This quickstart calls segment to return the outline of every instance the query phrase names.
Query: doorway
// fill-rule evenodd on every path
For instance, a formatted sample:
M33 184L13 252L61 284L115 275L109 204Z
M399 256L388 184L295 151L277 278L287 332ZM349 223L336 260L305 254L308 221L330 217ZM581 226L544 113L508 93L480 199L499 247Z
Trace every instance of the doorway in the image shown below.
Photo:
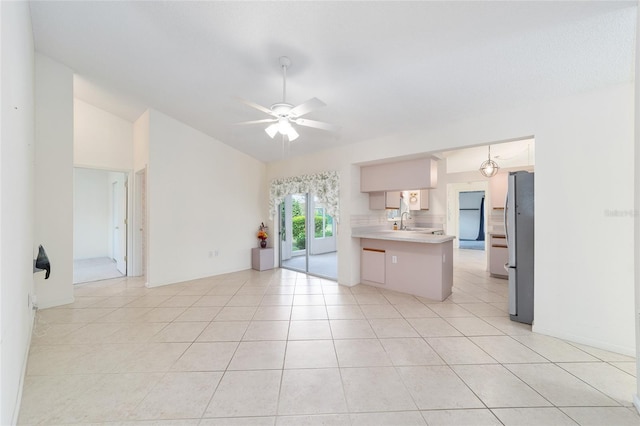
M128 174L124 172L82 168L74 168L74 276L73 283L77 284L120 277L127 275L127 248Z
M447 183L447 218L445 226L445 233L457 237L454 241L454 247L464 249L473 246L477 251L482 251L486 250L486 242L487 220L486 203L482 202L482 199L488 190L488 183L485 181ZM466 221L467 216L476 218L471 224ZM462 205L461 202L461 194L472 193L476 195L462 195ZM468 196L471 200L466 205ZM479 228L482 224L482 230Z
M326 213L326 209L322 202L313 194L305 193L287 195L280 207L280 267L331 279L337 279L337 249L334 218Z
M485 217L484 213L485 209L485 191L465 191L458 194L459 244L459 249L485 250Z

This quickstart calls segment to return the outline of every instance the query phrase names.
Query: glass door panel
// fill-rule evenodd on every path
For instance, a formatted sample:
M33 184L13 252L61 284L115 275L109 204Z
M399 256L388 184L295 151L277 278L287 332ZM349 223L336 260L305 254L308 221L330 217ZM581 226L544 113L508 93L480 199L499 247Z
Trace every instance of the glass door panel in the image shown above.
M287 196L281 205L280 222L280 266L285 268L303 272L307 272L308 268L307 264L308 260L307 241L307 213L308 209L307 194L293 194Z
M333 217L327 214L325 207L317 197L309 197L311 201L310 211L314 212L314 223L310 230L309 246L308 251L308 272L312 274L335 279L337 278L337 259L335 230Z

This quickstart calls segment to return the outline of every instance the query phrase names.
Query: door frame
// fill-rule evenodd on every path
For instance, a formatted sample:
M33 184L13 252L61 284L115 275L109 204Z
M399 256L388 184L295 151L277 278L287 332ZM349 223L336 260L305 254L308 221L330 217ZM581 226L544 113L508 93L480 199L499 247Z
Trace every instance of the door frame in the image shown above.
M454 244L454 248L459 248L459 195L461 192L480 191L485 191L485 198L489 188L488 181L472 181L474 182L451 183L447 183L447 219L445 223L445 234L450 235L455 235ZM488 223L487 204L485 201L483 214L485 226L484 232L485 234L485 254L488 242L488 233L486 224Z
M127 180L125 179L121 189L119 180L120 176L116 179L111 179L111 192L110 196L111 202L111 211L110 215L111 223L111 257L116 263L116 267L120 273L127 276L127 241L126 243L127 229L126 201L127 193ZM124 231L120 228L124 226Z
M285 225L284 230L285 242L282 241L282 231L280 228L279 251L279 258L278 263L280 268L289 269L304 273L308 273L309 261L309 240L305 237L305 245L304 254L294 254L293 247L293 231L292 233L293 223L292 200L294 195L304 195L306 200L305 203L305 236L308 237L309 233L309 201L310 197L308 193L296 193L285 196L279 211L278 225L282 224L282 222L289 223L289 226ZM305 265L304 270L296 269L289 267L285 267L283 262L294 257L301 257L305 256ZM284 218L281 216L284 212Z
M124 176L124 181L128 184L131 180L132 171L127 169L123 169L100 167L78 164L74 164L73 169L86 169L102 171L109 173L111 172L116 173L122 173ZM130 272L129 263L130 265L129 253L133 243L132 227L127 225L125 235L125 264L126 272L125 276L129 276ZM126 188L125 189L125 195L124 199L125 203L125 220L128 225L130 219L133 215L132 191ZM111 192L110 186L108 191Z
M148 213L147 192L146 188L148 175L146 166L136 171L133 175L133 190L131 195L132 201L132 224L130 233L132 241L130 253L130 276L146 276L148 261L147 250L148 246L147 242L148 230Z
M337 261L336 264L336 276L325 276L311 271L311 259L314 255L338 251L337 238L337 231L335 219L333 217L333 236L324 238L330 238L334 249L333 251L320 250L322 253L313 253L313 247L315 236L315 208L314 193L304 193L288 194L283 200L278 209L278 216L277 220L278 232L278 264L280 268L287 269L326 279L337 280ZM294 257L294 252L290 249L293 243L292 222L292 204L293 195L304 195L306 199L305 206L305 247L304 254L298 254L297 256L305 258L305 265L304 270L292 268L291 266L285 266L284 262ZM284 231L282 227L283 220L285 222ZM286 242L281 241L284 234ZM286 224L288 220L289 225Z

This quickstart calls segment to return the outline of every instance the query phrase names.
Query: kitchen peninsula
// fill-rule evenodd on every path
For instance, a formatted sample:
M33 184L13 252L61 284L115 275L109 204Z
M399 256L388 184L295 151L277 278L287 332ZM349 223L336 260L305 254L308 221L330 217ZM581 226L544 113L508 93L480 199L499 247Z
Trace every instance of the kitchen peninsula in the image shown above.
M374 230L363 228L353 228L352 237L360 238L361 254L361 283L443 302L451 293L453 280L453 236L432 234L432 230Z

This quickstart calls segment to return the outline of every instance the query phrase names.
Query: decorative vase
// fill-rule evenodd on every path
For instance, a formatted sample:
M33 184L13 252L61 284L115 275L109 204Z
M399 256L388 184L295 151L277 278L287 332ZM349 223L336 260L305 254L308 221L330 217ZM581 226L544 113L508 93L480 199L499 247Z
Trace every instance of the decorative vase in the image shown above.
M266 239L262 239L261 241L260 239L260 246L261 248L265 248L267 247L267 243Z

